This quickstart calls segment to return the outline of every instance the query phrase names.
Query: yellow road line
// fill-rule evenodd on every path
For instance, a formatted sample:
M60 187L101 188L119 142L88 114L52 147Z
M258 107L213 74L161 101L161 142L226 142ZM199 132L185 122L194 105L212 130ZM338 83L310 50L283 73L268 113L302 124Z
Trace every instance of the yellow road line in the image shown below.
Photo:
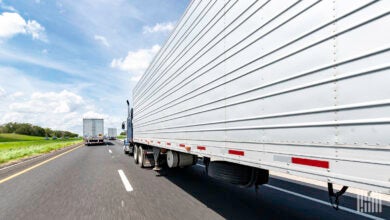
M1 184L20 175L27 172L44 164L57 158L66 154L79 148L83 146L84 145L81 145L72 149L62 153L58 155L48 159L35 165L25 169L17 173L5 178L1 180L0 179L0 184Z

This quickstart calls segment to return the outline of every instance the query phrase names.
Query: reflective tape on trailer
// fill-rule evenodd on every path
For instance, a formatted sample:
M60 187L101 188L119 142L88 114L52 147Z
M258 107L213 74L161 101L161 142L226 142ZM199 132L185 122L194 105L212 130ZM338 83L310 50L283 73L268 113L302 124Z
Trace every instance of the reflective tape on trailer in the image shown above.
M291 160L293 164L297 164L311 166L325 168L329 168L329 163L328 161L316 160L304 158L292 157Z
M329 169L328 168L330 167L329 162L330 161L312 159L306 158L296 157L284 156L278 155L274 155L273 159L275 160L273 161L283 162L301 165L310 166Z
M228 150L228 153L233 155L244 156L244 151L236 150Z
M197 146L197 149L200 150L206 150L206 147L204 146Z

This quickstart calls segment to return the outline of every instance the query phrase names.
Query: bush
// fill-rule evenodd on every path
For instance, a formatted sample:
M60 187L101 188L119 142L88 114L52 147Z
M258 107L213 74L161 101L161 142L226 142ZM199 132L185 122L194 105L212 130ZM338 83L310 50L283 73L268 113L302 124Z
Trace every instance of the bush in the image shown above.
M45 128L27 123L26 123L9 122L9 123L2 125L0 125L0 133L13 133L27 135L45 137L68 137L73 138L78 137L78 134L67 131L55 130L53 130L49 128Z

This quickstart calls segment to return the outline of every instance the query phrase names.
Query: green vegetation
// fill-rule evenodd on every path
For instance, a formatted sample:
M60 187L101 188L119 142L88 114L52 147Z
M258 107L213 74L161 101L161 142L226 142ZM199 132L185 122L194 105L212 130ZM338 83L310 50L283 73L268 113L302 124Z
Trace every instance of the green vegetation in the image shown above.
M122 135L122 134L118 136L117 135L117 139L125 139L126 137L126 135Z
M54 130L53 130L49 128L45 128L27 123L23 123L9 122L9 123L2 125L0 125L0 133L14 133L18 134L36 136L45 137L68 137L72 138L74 137L78 137L78 134L73 133L68 131Z
M40 137L24 135L7 133L0 133L0 142L7 142L24 141L35 141L44 140L44 137Z
M0 134L0 164L20 159L45 153L68 146L76 144L82 142L81 138L58 139L54 140L47 140L43 137L29 136L25 135L13 134Z
M125 139L126 137L126 132L124 131L122 131L118 137L117 135L117 139Z

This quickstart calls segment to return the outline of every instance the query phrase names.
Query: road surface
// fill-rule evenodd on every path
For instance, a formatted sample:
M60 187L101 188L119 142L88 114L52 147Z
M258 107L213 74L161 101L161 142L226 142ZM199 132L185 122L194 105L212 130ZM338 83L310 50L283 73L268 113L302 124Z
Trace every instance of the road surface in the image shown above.
M189 168L170 170L163 176L159 176L150 169L142 169L137 166L131 157L123 154L122 147L119 142L113 141L110 145L99 146L79 147L46 161L41 162L17 169L0 177L0 219L181 219L312 219L367 219L364 214L356 213L356 200L352 197L343 197L341 201L344 210L336 211L328 205L327 192L317 187L298 184L293 182L272 177L268 185L260 187L256 193L254 189L241 188L227 184L218 182L206 176L202 165L197 165ZM385 219L389 219L389 207L383 205L382 213L375 215Z

